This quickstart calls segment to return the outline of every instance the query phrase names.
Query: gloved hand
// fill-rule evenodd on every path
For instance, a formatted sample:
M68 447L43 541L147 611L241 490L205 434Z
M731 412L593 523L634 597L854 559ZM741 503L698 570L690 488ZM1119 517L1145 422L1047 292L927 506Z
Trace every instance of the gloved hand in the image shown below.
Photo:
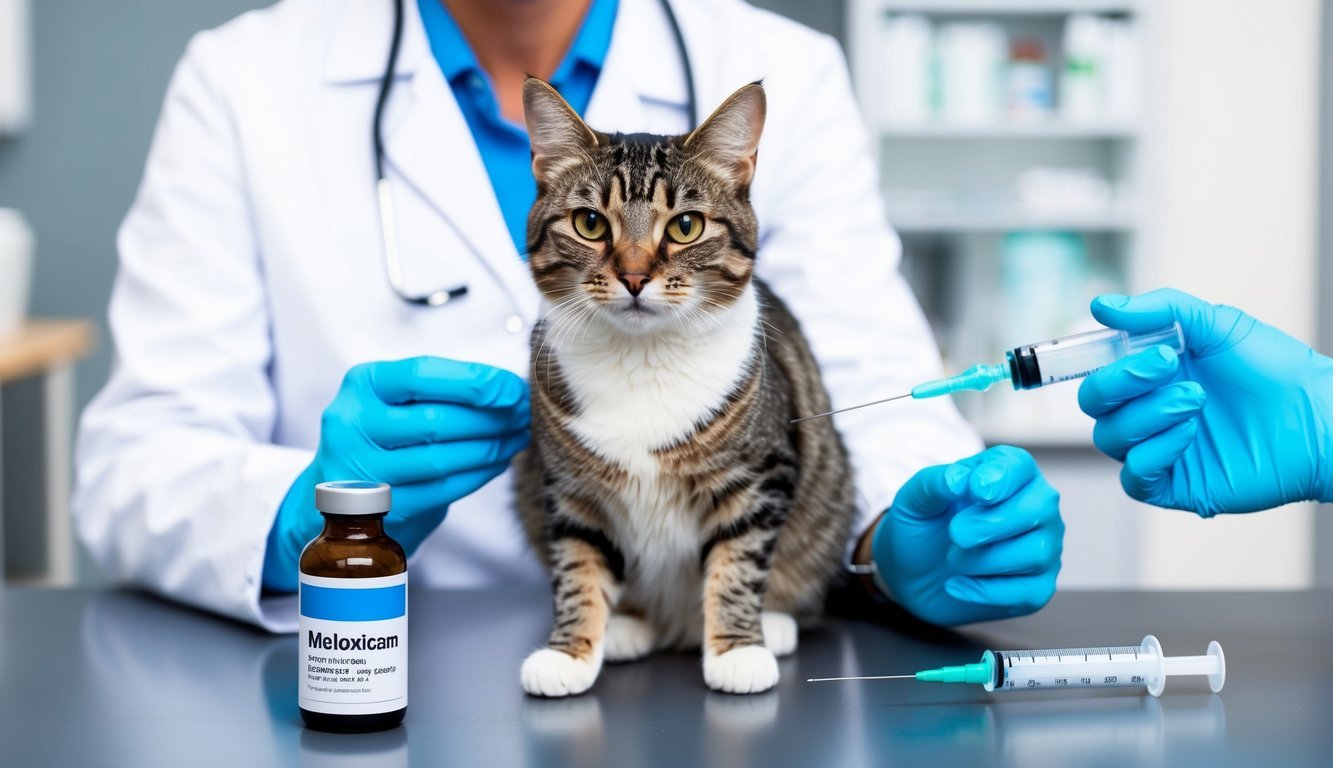
M1043 479L1032 456L1018 447L997 446L955 464L934 466L921 470L902 487L889 511L882 517L873 536L872 553L879 576L890 597L923 620L944 626L1016 616L1035 612L1054 595L1065 529L1059 513L1059 494Z
M1129 496L1158 506L1191 510L1206 518L1219 513L1251 512L1299 500L1333 500L1333 457L1330 414L1333 409L1333 362L1297 340L1233 307L1213 305L1175 290L1165 289L1134 297L1107 295L1097 297L1090 307L1095 318L1106 325L1131 332L1159 328L1178 320L1185 336L1186 352L1180 356L1162 346L1124 358L1085 379L1079 391L1080 408L1095 419L1094 442L1101 451L1124 463L1120 482Z
M297 586L297 562L303 547L321 531L324 520L314 507L314 486L328 480L365 480L392 484L392 509L386 519L386 531L410 555L443 519L450 504L472 493L504 471L512 457L528 444L530 416L528 386L521 378L500 368L433 357L419 357L398 361L361 364L349 369L335 398L322 415L320 440L314 459L293 484L281 506L269 534L263 571L264 588L276 591L294 591Z

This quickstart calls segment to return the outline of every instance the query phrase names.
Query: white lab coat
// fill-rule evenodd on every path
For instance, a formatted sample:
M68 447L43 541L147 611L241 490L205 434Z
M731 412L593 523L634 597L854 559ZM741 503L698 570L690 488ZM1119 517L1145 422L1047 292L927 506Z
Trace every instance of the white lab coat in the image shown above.
M528 334L539 313L539 296L509 237L471 135L428 47L415 4L409 1L396 86L384 125L408 290L419 293L463 282L471 289L467 299L438 308L410 307L389 290L377 227L370 134L372 112L392 26L389 0L287 0L198 35L190 44L170 85L139 193L118 235L120 267L109 310L118 359L112 378L83 415L78 442L77 531L93 556L110 574L182 601L278 631L295 629L291 597L260 597L265 538L281 500L318 443L320 415L353 364L425 354L488 363L527 375ZM810 338L836 407L878 398L940 373L938 353L918 305L897 270L900 243L884 221L874 165L840 50L833 40L736 0L675 0L703 110L709 111L740 85L763 78L770 105L752 195L762 229L757 272L788 302ZM611 46L586 117L597 129L678 133L687 130L683 68L656 0L621 0ZM865 520L887 507L903 482L922 466L958 459L979 449L979 440L948 401L942 400L859 411L837 419L854 458ZM508 475L452 506L445 522L421 547L410 564L414 583L453 587L545 582L514 515Z

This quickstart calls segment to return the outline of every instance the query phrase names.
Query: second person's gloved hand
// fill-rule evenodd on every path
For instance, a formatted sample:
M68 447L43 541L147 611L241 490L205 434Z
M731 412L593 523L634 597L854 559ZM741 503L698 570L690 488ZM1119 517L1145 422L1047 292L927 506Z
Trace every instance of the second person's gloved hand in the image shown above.
M1079 390L1080 407L1096 420L1094 442L1101 451L1124 463L1120 479L1129 496L1158 506L1191 510L1206 518L1219 513L1251 512L1301 500L1333 500L1333 362L1299 341L1233 307L1212 304L1168 288L1133 297L1106 294L1092 301L1092 315L1107 326L1133 332L1149 330L1180 322L1187 350L1180 357L1165 347L1146 350L1112 364L1088 377Z
M322 415L320 441L313 461L294 483L282 504L269 535L263 571L264 587L276 591L295 591L297 583L297 560L306 543L322 530L322 518L314 508L314 485L329 480L366 480L392 484L392 509L386 520L386 530L410 555L444 518L448 505L475 491L505 470L513 456L528 444L530 416L528 387L521 378L503 369L433 357L420 357L397 361L361 364L348 371L337 395Z
M873 533L872 553L879 576L890 597L919 618L942 626L1018 616L1036 611L1054 595L1065 531L1059 510L1059 496L1041 474L1031 455L1017 447L997 446L955 464L934 466L921 470L904 485Z

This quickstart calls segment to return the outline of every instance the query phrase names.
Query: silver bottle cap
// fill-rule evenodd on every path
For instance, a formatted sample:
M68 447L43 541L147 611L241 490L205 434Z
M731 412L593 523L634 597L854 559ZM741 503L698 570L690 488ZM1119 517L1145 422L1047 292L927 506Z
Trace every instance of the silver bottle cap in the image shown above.
M388 484L364 481L331 481L317 484L315 490L315 506L321 513L337 515L368 515L381 514L389 511L391 504L391 489Z

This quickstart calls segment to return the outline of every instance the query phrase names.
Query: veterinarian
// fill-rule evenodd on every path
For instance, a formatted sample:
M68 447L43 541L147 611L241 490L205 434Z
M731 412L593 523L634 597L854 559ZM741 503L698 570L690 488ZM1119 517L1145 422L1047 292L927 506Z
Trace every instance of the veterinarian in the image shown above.
M295 630L295 557L321 524L311 502L313 485L323 479L379 479L395 486L389 532L412 553L413 582L444 587L547 583L515 520L506 466L528 440L528 336L539 315L539 299L524 260L523 222L535 194L520 102L522 77L532 72L554 83L592 126L605 131L683 133L739 85L763 78L768 94L768 118L751 195L762 226L758 270L804 324L836 406L851 405L941 374L939 355L922 312L898 270L899 241L885 222L868 138L855 104L843 56L834 40L733 0L286 0L192 39L169 87L139 193L118 235L119 271L109 311L118 362L110 380L83 416L77 445L76 528L91 554L112 575L190 604L278 631ZM852 551L892 599L927 620L950 624L1022 614L1039 609L1053 594L1063 537L1057 498L1027 453L1010 447L987 450L949 402L934 401L845 415L837 421L855 462L862 517Z
M1206 518L1219 514L1254 512L1297 501L1333 501L1333 361L1301 342L1235 308L1217 305L1169 288L1134 297L1103 295L1092 302L1093 316L1110 327L1135 331L1179 321L1185 337L1186 352L1179 356L1162 347L1122 359L1085 379L1079 391L1080 407L1096 420L1094 442L1100 450L1123 463L1120 482L1130 497L1158 506L1192 511Z

